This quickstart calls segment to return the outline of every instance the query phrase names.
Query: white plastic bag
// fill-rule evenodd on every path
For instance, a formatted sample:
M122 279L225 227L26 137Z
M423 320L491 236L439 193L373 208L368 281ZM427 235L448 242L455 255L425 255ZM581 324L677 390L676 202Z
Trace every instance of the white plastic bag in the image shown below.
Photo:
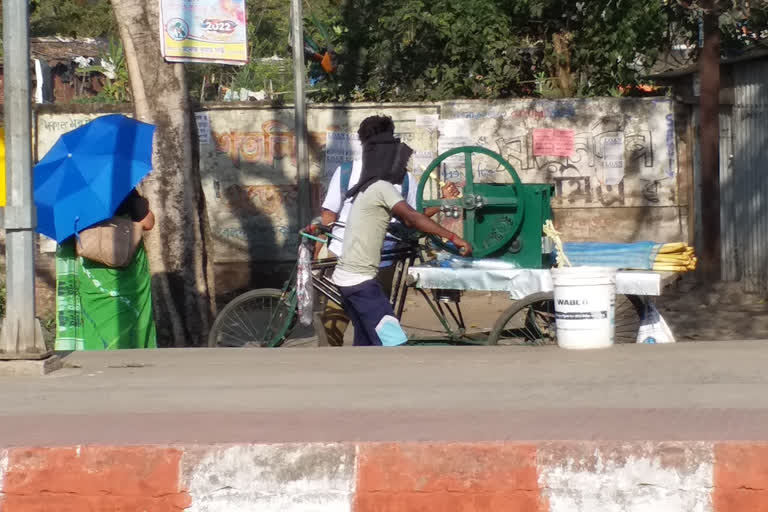
M302 236L302 241L299 245L297 271L297 303L300 323L305 326L311 325L313 320L314 295L311 264L314 246L314 242Z
M676 341L670 329L653 302L649 300L645 305L644 310L636 340L637 343L652 344L671 343L675 343Z

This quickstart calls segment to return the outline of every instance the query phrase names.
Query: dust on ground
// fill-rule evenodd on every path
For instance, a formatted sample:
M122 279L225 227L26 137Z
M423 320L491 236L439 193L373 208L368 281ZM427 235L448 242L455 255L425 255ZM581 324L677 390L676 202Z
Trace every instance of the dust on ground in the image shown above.
M768 301L757 295L745 293L741 284L732 282L706 282L692 275L686 275L674 284L667 288L662 296L656 299L656 305L678 341L747 340L768 339Z
M497 319L503 311L513 305L508 293L500 292L485 292L467 291L462 294L459 303L468 333L489 333ZM444 336L445 332L438 318L418 291L412 288L408 293L404 310L401 320L402 327L410 337ZM450 303L442 303L442 308L454 306ZM431 291L426 289L427 293L431 295ZM451 325L456 326L452 320Z

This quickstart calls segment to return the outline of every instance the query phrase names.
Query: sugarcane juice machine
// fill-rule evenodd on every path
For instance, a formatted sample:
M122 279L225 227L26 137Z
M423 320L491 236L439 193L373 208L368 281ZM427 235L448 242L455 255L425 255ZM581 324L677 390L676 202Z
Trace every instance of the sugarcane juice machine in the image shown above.
M550 184L523 184L513 166L499 154L485 148L476 146L454 148L438 156L427 168L420 178L417 195L417 206L420 212L429 207L439 207L444 219L461 219L463 227L462 237L473 246L473 259L491 258L500 259L514 264L519 268L536 269L549 267L551 248L542 233L542 226L553 217L550 202L554 192L554 186ZM462 192L458 198L442 198L440 190L446 181L439 176L442 164L449 159L453 162L464 157L464 185L458 189ZM494 175L504 172L512 179L507 183L479 183L474 172L472 155L480 155L483 162L493 161L498 167ZM457 249L436 237L430 237L437 247L455 253Z

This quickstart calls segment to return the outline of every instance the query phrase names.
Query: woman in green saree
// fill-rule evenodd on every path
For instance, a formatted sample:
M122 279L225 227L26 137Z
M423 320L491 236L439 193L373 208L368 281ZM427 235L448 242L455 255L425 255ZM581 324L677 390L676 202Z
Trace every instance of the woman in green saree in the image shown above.
M156 330L152 312L151 279L145 248L140 244L130 264L122 268L112 268L76 255L75 246L77 240L73 238L59 244L56 255L57 285L57 328L55 350L102 350L140 348L156 348ZM134 190L123 202L115 214L125 216L141 224L145 231L153 229L155 220L147 201Z

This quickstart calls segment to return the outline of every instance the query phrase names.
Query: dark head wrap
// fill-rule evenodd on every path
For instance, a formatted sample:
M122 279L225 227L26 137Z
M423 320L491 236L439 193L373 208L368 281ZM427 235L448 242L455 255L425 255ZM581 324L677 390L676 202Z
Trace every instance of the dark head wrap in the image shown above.
M413 152L409 146L403 143L391 133L381 133L371 137L363 143L363 153L362 158L363 162L361 176L357 184L347 192L346 197L353 198L359 193L364 191L371 185L377 181L384 180L396 185L403 184L407 170L406 166Z

